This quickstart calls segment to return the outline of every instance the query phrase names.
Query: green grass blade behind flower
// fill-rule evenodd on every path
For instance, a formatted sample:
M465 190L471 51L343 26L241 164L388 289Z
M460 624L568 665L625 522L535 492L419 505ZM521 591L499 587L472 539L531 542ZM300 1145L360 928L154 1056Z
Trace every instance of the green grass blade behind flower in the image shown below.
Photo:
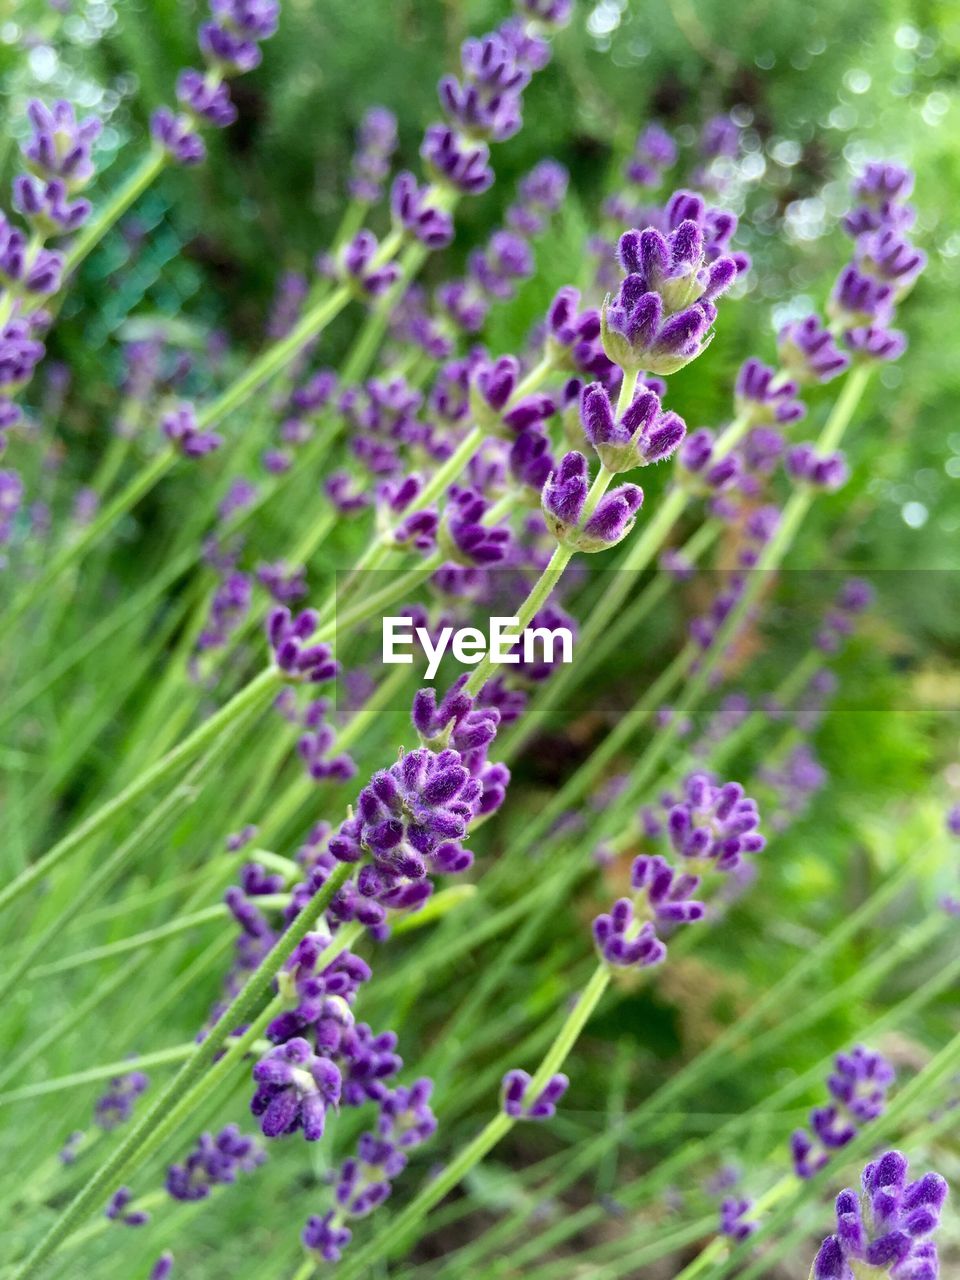
M302 939L320 917L353 869L342 863L308 903L226 1008L218 1025L224 1029L249 1023L249 1030L230 1041L227 1050L215 1061L225 1033L212 1032L195 1047L192 1055L121 1142L68 1205L15 1274L21 1280L37 1275L85 1216L100 1203L111 1186L142 1163L201 1104L263 1030L275 1010L273 1000L258 1016L255 1012L265 998L273 978ZM341 931L338 943L349 945L350 928Z
M0 1004L17 985L38 955L56 941L80 907L95 900L150 843L178 813L189 807L196 798L195 790L205 774L221 763L228 750L237 743L233 733L239 733L254 720L255 711L251 710L215 741L208 752L188 773L180 786L171 790L165 798L153 808L126 839L91 871L86 873L78 885L72 887L67 900L62 909L43 925L36 936L30 936L19 946L16 958L12 964L5 965L0 985Z
M166 152L159 148L151 148L138 165L105 203L97 208L83 227L72 240L64 258L64 272L67 277L77 268L134 203L152 184L163 170L167 162Z
M51 559L29 586L21 591L0 617L0 635L5 635L65 571L76 564L112 530L120 519L136 506L176 464L180 455L172 448L165 448L145 465L120 493L102 509L84 530ZM268 348L228 387L196 415L199 429L208 430L219 425L254 394L261 385L282 369L346 307L352 295L344 285L302 317L289 334ZM400 239L387 239L381 249L395 251Z
M834 1064L832 1052L808 1070L797 1075L741 1116L734 1117L708 1138L675 1147L665 1159L633 1181L617 1188L617 1200L630 1210L647 1203L674 1183L688 1168L702 1166L705 1157L731 1151L740 1137L752 1131L762 1114L780 1109L821 1085ZM476 1276L478 1261L496 1251L505 1264L525 1274L528 1263L609 1216L605 1206L592 1204L564 1217L532 1240L527 1239L527 1214L521 1208L451 1256L450 1275ZM560 1195L600 1158L603 1152L641 1129L645 1135L656 1120L662 1121L650 1136L665 1141L677 1130L674 1123L663 1123L663 1111L649 1113L643 1103L625 1119L625 1134L601 1133L577 1149L571 1149L532 1168L524 1185L541 1170L557 1168L557 1174L540 1185L537 1198L547 1201ZM955 956L953 961L859 1032L861 1040L869 1044L889 1030L899 1030L953 984L960 973L960 956ZM784 1130L778 1155L767 1162L774 1167L789 1160L787 1145L788 1130ZM503 1253L506 1242L517 1236L519 1244L511 1253Z
M4 909L20 898L39 880L95 835L104 830L136 800L147 794L158 783L172 776L221 732L237 721L251 708L263 709L279 688L280 676L273 668L268 668L252 681L229 702L200 726L176 748L143 772L118 794L97 809L79 825L0 891L0 909Z
M805 989L824 964L896 899L917 875L917 863L906 864L812 949L739 1018L716 1037L706 1049L672 1075L668 1081L629 1112L624 1121L623 1133L644 1134L646 1141L656 1141L672 1132L676 1125L656 1126L657 1119L695 1090L741 1072L755 1060L754 1046L762 1042L768 1051L789 1038L790 1034L828 1013L837 1003L832 989L799 1011L795 1018L771 1028L760 1038L755 1034L775 1011L788 1006L795 993ZM595 1165L614 1139L603 1133L579 1150L566 1151L558 1162L560 1175L546 1186L545 1194L557 1195ZM870 967L873 979L885 972L887 949L884 944ZM523 1227L523 1212L507 1221L501 1228L504 1238ZM903 1005L904 1015L915 1007L908 1000ZM930 858L930 849L921 857Z
M133 1057L128 1057L96 1067L83 1070L66 1076L38 1081L26 1086L0 1094L0 1107L58 1092L62 1090L97 1082L134 1071L180 1062L191 1054L195 1048L195 1042L191 1041L186 1044L173 1046Z
M890 1140L909 1119L929 1112L940 1100L941 1093L960 1065L960 1035L955 1035L927 1065L893 1096L882 1115L861 1128L848 1145L832 1155L824 1169L805 1181L796 1179L777 1209L763 1220L747 1246L733 1247L725 1258L717 1260L711 1280L721 1280L734 1273L743 1280L755 1280L768 1273L769 1266L807 1234L807 1223L801 1218L799 1227L788 1231L778 1240L770 1242L770 1237L800 1218L800 1210L830 1187L836 1186L839 1169L855 1169L868 1156ZM753 1247L765 1243L762 1259L750 1263ZM828 1235L833 1214L828 1210L824 1215L826 1228L822 1235Z

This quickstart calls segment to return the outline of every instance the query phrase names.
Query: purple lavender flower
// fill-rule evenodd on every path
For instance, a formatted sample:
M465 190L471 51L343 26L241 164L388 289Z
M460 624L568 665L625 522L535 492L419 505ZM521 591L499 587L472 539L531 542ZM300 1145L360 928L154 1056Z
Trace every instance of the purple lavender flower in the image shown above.
M517 56L517 48L499 32L493 32L479 39L467 39L461 47L461 79L448 75L440 81L438 89L441 105L451 122L467 136L503 142L517 132L521 123L521 95L530 78L530 70Z
M165 1184L168 1194L177 1201L192 1202L207 1199L215 1186L233 1184L239 1173L251 1173L265 1161L266 1155L259 1143L241 1132L237 1124L228 1124L217 1134L203 1133L183 1163L171 1165L167 1171Z
M448 842L457 842L466 836L470 822L475 817L482 792L481 782L471 776L458 750L446 749L438 753L425 747L407 753L389 769L378 772L361 792L357 804L359 827L357 837L361 846L370 852L378 864L409 878L422 879L427 872L425 860L441 853ZM338 858L343 851L342 844L331 841L331 850Z
M516 0L516 6L519 12L535 23L549 30L557 30L569 24L573 9L573 0Z
M701 152L708 160L722 156L731 158L737 155L740 144L740 130L730 116L720 114L709 118L705 123L701 132L700 141Z
M737 453L730 452L718 457L714 432L708 428L700 428L685 437L680 446L678 457L679 468L678 479L693 492L703 496L714 497L730 490L740 478L741 465Z
M165 1251L159 1256L150 1273L149 1280L169 1280L173 1273L174 1265L174 1254L169 1251Z
M113 1077L110 1081L108 1091L97 1100L94 1110L94 1121L103 1130L110 1131L126 1123L130 1120L137 1100L149 1086L149 1077L141 1071L135 1070L125 1075Z
M374 106L365 113L358 130L356 150L351 162L351 174L348 183L349 194L355 199L367 204L376 203L380 198L385 180L389 171L391 156L396 149L398 138L396 116L384 107Z
M150 1214L142 1210L131 1209L127 1208L133 1200L133 1193L129 1187L122 1186L111 1196L103 1215L110 1221L122 1222L125 1226L136 1227L146 1225L150 1220Z
M551 1118L556 1114L556 1104L569 1088L569 1078L563 1073L554 1074L533 1100L527 1097L532 1078L525 1070L512 1069L503 1076L501 1091L501 1108L510 1118L539 1121Z
M62 179L56 178L46 182L28 175L19 175L13 181L13 207L21 213L35 231L45 237L63 236L74 231L87 219L91 210L90 202L84 199L70 200L66 183Z
M738 417L746 417L754 427L778 424L785 425L798 420L806 414L806 406L796 398L797 384L756 359L750 358L742 365L738 375L735 390L735 407Z
M667 459L679 446L687 430L683 421L675 412L662 412L659 397L650 391L641 388L618 421L608 394L601 383L593 383L582 390L580 405L581 422L586 436L608 471L621 473Z
M33 98L27 105L27 113L33 132L21 149L31 172L47 183L57 180L63 183L68 194L72 194L87 184L93 175L94 167L91 156L92 148L102 129L101 121L95 116L78 122L73 106L65 100L56 100L50 108Z
M731 1198L723 1199L720 1209L719 1233L737 1243L741 1243L757 1231L757 1223L748 1220L747 1216L753 1208L753 1201L747 1198Z
M756 802L746 797L740 784L731 782L718 786L704 773L695 773L686 778L682 800L669 806L667 827L671 845L677 853L686 858L712 861L719 871L731 871L739 866L744 855L760 853L765 846L765 838L758 832L759 818Z
M581 522L589 490L589 470L586 458L580 452L568 452L544 486L541 503L547 526L557 540L578 551L592 553L614 546L630 533L643 500L643 492L638 485L626 484L607 492L582 527Z
M618 256L626 275L615 298L605 300L602 315L603 346L608 357L623 369L645 369L655 374L668 375L683 367L703 351L717 311L712 300L727 290L739 273L735 259L723 255L709 259L703 228L692 218L684 219L666 235L652 227L625 232L620 238Z
M85 1139L85 1133L80 1130L75 1130L67 1138L58 1154L58 1158L62 1164L69 1166L75 1163Z
M634 902L627 898L621 898L615 902L610 912L598 915L593 922L593 937L600 956L607 964L618 967L650 967L662 963L666 956L666 947L657 936L653 923L648 920L642 922L637 918Z
M270 1050L254 1067L253 1076L258 1086L251 1102L251 1112L261 1119L261 1129L265 1137L278 1137L302 1130L307 1141L317 1141L323 1136L327 1108L339 1106L341 1091L341 1075L336 1065L328 1059L317 1056L305 1039L297 1037Z
M193 404L182 402L175 409L165 415L161 421L161 430L184 457L196 459L203 457L216 450L223 443L223 439L219 434L199 429Z
M361 229L341 251L340 264L345 281L350 282L360 296L379 297L391 287L399 277L400 268L396 263L381 260L382 256L376 236L369 230Z
M824 1239L812 1267L811 1280L853 1280L865 1270L895 1280L938 1280L939 1266L936 1243L929 1239L939 1226L940 1214L949 1190L945 1178L931 1171L908 1183L908 1161L899 1151L890 1151L865 1166L861 1180L862 1194L848 1188L839 1194L836 1201L836 1233Z
M166 154L173 163L189 167L202 163L206 155L206 146L189 119L184 115L175 113L165 106L155 110L151 117L150 126L153 140Z
M359 1139L356 1155L346 1159L338 1172L335 1191L336 1208L323 1215L310 1217L302 1236L304 1245L321 1261L336 1262L353 1236L345 1221L368 1215L391 1194L392 1182L408 1164L408 1152L428 1141L436 1129L436 1120L429 1106L432 1083L428 1078L420 1078L410 1087L398 1086L394 1091L385 1090L379 1100L379 1110L375 1132L365 1132Z
M450 244L454 234L453 220L450 214L431 202L430 188L419 186L413 174L405 171L399 174L393 182L390 200L392 213L395 225L430 250L438 250Z
M900 331L880 325L866 325L845 330L843 337L844 342L855 361L886 361L899 359L906 349L907 343L906 336Z
M676 162L677 150L674 140L662 127L656 124L651 124L642 131L636 141L633 154L626 164L624 172L628 181L643 187L657 187L662 180L664 171L669 168Z
M824 327L817 316L811 315L804 319L790 322L781 329L778 338L778 353L782 367L798 385L829 382L849 367L849 358L838 348L830 331Z
M489 150L485 143L465 141L449 126L437 124L429 126L426 131L420 153L431 176L436 182L450 187L465 195L479 195L492 185L494 178L489 162Z
M324 683L336 677L340 666L333 660L329 646L321 644L313 645L307 643L317 628L319 619L314 610L305 610L294 617L286 607L278 607L271 611L267 621L267 632L275 663L286 678L314 683Z
M657 924L672 925L696 922L704 918L706 909L703 903L693 900L691 896L699 887L699 877L675 871L664 858L658 855L642 855L634 860L631 871L631 886L635 894L645 899L646 911Z
M854 1137L862 1125L880 1116L885 1108L887 1091L896 1078L893 1068L880 1054L858 1044L848 1053L839 1053L834 1060L834 1072L829 1075L826 1082L832 1101L825 1106L815 1108L810 1112L811 1134L801 1128L791 1135L791 1150L795 1172L801 1178L810 1178L826 1164L830 1152L846 1146Z
M849 472L843 453L839 452L822 455L817 453L814 444L804 443L787 449L785 460L786 471L795 481L832 492L842 487L848 479Z
M545 229L548 217L561 207L566 194L569 177L568 172L564 166L553 160L540 161L518 184L516 201L507 208L505 220L510 229L523 235L532 236L539 234Z
M186 116L180 118L189 121L202 121L215 128L227 128L237 120L237 113L226 84L216 78L212 79L197 70L186 69L177 77L176 96L181 106L185 108Z
M485 498L472 489L455 486L450 490L450 497L439 529L438 542L445 555L458 565L485 568L504 562L511 539L510 530L504 526L492 526L482 523L490 507Z

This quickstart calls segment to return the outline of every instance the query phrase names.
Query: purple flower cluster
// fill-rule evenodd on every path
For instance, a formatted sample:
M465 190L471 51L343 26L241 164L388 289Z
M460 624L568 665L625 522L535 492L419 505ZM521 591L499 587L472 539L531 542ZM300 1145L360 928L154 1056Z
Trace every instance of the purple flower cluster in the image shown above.
M279 0L210 0L211 18L199 26L198 45L206 65L206 71L189 68L183 70L177 79L176 92L179 110L159 107L151 116L151 131L155 142L174 164L197 165L205 158L206 148L199 131L201 126L224 128L234 123L238 115L225 80L254 69L261 61L260 44L274 34L277 28L280 10Z
M77 195L93 176L92 147L102 129L97 116L78 121L73 105L61 99L48 106L38 100L29 101L26 112L32 131L21 147L27 173L18 174L13 180L12 205L28 225L28 234L7 220L0 211L0 298L3 302L4 319L0 328L0 454L5 446L6 431L20 421L21 412L12 399L29 381L45 352L42 337L52 319L43 305L62 285L63 255L46 247L46 242L75 232L90 215L90 203ZM4 513L0 507L0 543L5 542Z
M447 123L428 125L420 152L431 178L438 185L466 195L482 194L493 182L488 143L502 141L514 135L522 123L522 95L533 74L544 67L550 58L550 46L533 28L544 25L539 16L529 24L521 18L508 20L496 30L479 38L465 40L461 47L461 69L459 77L450 75L441 79L438 90Z
M335 1185L336 1208L308 1220L302 1235L304 1246L321 1262L334 1263L340 1259L342 1249L351 1241L352 1233L346 1222L367 1215L388 1198L392 1189L392 1183L407 1165L410 1152L427 1142L436 1130L436 1119L429 1105L433 1082L422 1077L409 1087L401 1086L384 1092L378 1101L378 1114L374 1130L363 1133L358 1142L356 1155L345 1160L338 1172Z
M643 501L643 490L635 484L624 484L605 493L590 511L587 505L590 488L589 467L586 457L577 450L564 455L555 471L550 474L542 490L541 505L548 528L557 541L579 552L595 553L616 545L630 533Z
M150 1220L149 1212L130 1207L134 1199L132 1190L126 1186L122 1186L111 1196L103 1215L110 1221L122 1223L130 1227L138 1227L146 1225Z
M267 621L267 633L274 661L286 680L311 683L324 683L334 679L340 667L332 657L329 645L308 643L318 626L319 616L315 611L307 609L295 616L285 606L272 609Z
M193 405L182 401L175 409L165 414L161 420L161 428L163 433L184 458L196 459L204 457L219 448L223 442L223 438L216 433L204 430L199 427Z
M863 1274L887 1276L892 1280L937 1280L940 1273L936 1243L930 1238L939 1226L940 1214L949 1190L945 1178L932 1171L908 1182L909 1162L899 1151L890 1151L865 1166L861 1179L861 1194L849 1188L839 1194L836 1201L836 1232L823 1241L812 1267L811 1280L854 1280Z
M580 414L585 435L607 470L614 473L622 473L666 459L679 448L686 431L685 422L675 413L662 411L659 395L643 387L618 419L607 391L600 382L585 387L581 395Z
M886 1104L886 1094L895 1079L893 1067L878 1053L858 1044L848 1053L839 1053L834 1060L834 1070L827 1078L827 1087L832 1099L827 1105L813 1109L810 1114L811 1133L803 1129L795 1131L791 1138L791 1150L795 1172L800 1178L810 1178L826 1164L830 1153L848 1145L861 1126L882 1114Z
M675 868L664 856L643 854L634 860L631 871L632 897L619 899L609 913L600 914L593 923L594 941L604 962L617 967L649 967L662 963L668 950L660 934L669 935L676 927L705 919L708 906L694 896L701 886L701 877ZM698 772L687 779L680 800L667 793L662 802L667 815L664 823L654 811L641 811L642 830L652 839L666 832L674 853L684 860L702 864L705 868L723 873L740 872L745 857L762 851L766 842L758 830L759 816L755 802L745 797L741 785L731 782L718 787L707 775Z
M182 1163L171 1165L167 1171L165 1185L168 1193L175 1201L191 1202L207 1199L215 1186L233 1184L239 1173L251 1173L266 1160L266 1153L255 1139L242 1133L236 1124L228 1124L218 1134L202 1133L194 1148Z
M682 797L675 803L667 802L667 833L674 851L684 858L711 863L720 872L736 870L745 855L753 855L762 851L766 842L759 830L759 815L755 801L746 797L740 784L731 782L718 786L705 773L694 773L685 782Z
M138 1098L145 1092L149 1085L149 1077L141 1071L135 1070L125 1075L115 1077L110 1080L108 1090L97 1100L94 1110L94 1121L101 1129L109 1131L129 1122Z
M563 1072L552 1075L544 1087L533 1097L528 1096L533 1078L523 1069L512 1069L503 1076L501 1091L501 1108L512 1119L540 1121L552 1118L556 1113L556 1104L569 1088L569 1079Z
M914 209L906 202L912 188L912 174L896 165L869 164L853 185L858 204L844 219L844 228L854 241L854 259L840 271L829 303L831 326L827 329L815 314L786 324L779 335L780 360L787 374L799 384L825 383L845 370L852 360L864 362L898 359L906 347L904 334L890 327L897 302L904 296L925 266L926 256L909 242L906 232L914 221ZM806 473L818 463L836 467L835 461L821 459L797 464ZM805 473L798 477L821 485L824 481Z
M704 350L717 313L714 302L736 279L740 266L737 259L725 252L737 223L733 215L707 208L701 198L682 190L671 197L664 214L665 231L651 227L625 232L619 240L618 257L625 276L614 298L606 298L602 313L603 346L608 358L625 370L646 370L657 375L669 375L686 365Z

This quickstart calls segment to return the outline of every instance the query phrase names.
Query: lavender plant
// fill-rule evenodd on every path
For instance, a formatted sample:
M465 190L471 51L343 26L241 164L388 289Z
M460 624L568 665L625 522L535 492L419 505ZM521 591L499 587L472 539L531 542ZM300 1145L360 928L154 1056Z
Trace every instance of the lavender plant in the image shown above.
M752 191L743 109L686 122L631 119L602 182L541 154L513 163L531 101L562 84L578 112L600 111L573 53L584 19L567 0L521 0L485 34L465 34L413 153L399 107L363 104L331 238L298 263L280 261L254 346L210 333L187 354L175 325L127 331L118 380L95 395L42 356L58 310L68 333L78 272L152 186L218 152L212 131L245 126L258 69L293 18L273 0L213 0L196 36L203 67L178 72L175 103L151 111L145 157L111 195L94 171L102 124L64 99L29 105L11 206L24 225L0 227L4 361L0 533L4 550L5 838L3 990L9 1050L0 1068L12 1280L78 1267L109 1275L256 1274L264 1238L278 1275L483 1274L641 1274L649 1264L680 1277L762 1274L802 1234L794 1259L815 1251L807 1202L894 1141L939 1158L960 1046L950 1011L923 1020L956 975L949 911L927 910L948 846L909 786L854 816L836 743L887 620L842 550L877 498L866 480L888 456L874 427L908 346L898 318L929 262L913 241L912 172L857 153L846 212L828 203L853 252L829 284L781 299L765 333L755 319L803 255L778 222L775 269L761 238L773 187ZM934 1173L908 1183L905 1158L890 1151L837 1199L837 1230L817 1252L813 1280L934 1280L946 1183ZM700 1186L747 1134L750 1169L718 1206ZM786 1107L824 1079L831 1098L798 1130ZM917 1042L906 1084L892 1092L897 1034ZM409 647L388 657L388 622L407 625ZM89 445L77 444L73 419L97 416ZM501 197L500 155L522 177ZM482 235L466 198L494 211Z

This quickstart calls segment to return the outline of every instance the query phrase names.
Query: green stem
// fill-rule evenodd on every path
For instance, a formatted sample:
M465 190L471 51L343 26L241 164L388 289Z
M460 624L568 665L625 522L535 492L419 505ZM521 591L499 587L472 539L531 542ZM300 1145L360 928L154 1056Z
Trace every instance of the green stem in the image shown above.
M167 158L164 150L157 148L148 153L106 204L97 210L94 215L72 242L65 256L65 276L74 271L137 199L157 178L165 166Z
M121 1060L52 1079L38 1081L18 1089L0 1094L0 1107L106 1079L126 1075L135 1070L143 1070L182 1061L190 1056L197 1048L194 1040L184 1044Z

